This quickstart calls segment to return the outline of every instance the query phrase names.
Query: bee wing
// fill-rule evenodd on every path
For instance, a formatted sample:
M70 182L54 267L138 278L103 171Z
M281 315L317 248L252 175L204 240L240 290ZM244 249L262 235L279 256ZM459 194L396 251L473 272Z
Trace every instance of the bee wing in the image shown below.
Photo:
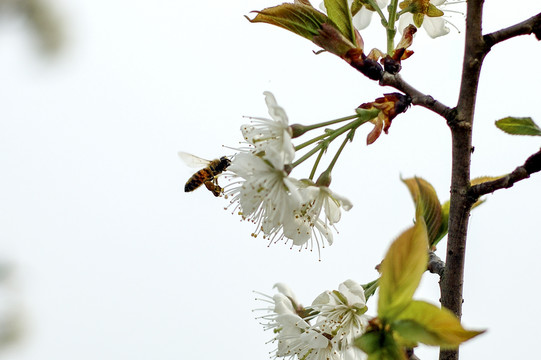
M203 159L191 154L183 152L178 152L179 157L190 167L195 168L202 168L207 166L211 162L208 160Z

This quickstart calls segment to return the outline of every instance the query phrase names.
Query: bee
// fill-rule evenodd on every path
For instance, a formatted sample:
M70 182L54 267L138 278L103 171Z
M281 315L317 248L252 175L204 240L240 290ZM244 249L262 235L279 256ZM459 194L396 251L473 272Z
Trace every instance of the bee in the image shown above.
M195 190L204 184L207 189L212 192L213 195L217 197L223 193L223 189L217 184L217 177L228 168L231 163L231 160L225 156L221 157L221 158L209 161L187 153L179 152L178 155L189 167L204 167L198 171L190 177L190 178L186 183L184 188L185 192L190 192Z

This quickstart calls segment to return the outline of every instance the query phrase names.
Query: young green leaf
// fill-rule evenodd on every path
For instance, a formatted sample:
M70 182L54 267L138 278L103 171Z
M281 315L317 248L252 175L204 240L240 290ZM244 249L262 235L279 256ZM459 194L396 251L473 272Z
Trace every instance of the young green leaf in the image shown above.
M419 342L429 345L439 346L445 349L450 349L458 347L461 343L478 335L485 331L481 331L465 330L456 316L450 311L422 301L412 301L405 310L401 312L391 326L405 344L409 344Z
M362 286L364 290L364 294L367 301L372 295L374 295L379 285L379 278L375 280Z
M254 19L247 19L253 23L261 22L278 26L311 40L318 35L323 23L328 21L327 16L311 6L300 3L285 3L274 7L270 7L259 11L255 11L257 14Z
M356 41L352 41L349 33L344 34L342 30L326 15L316 9L304 1L297 1L294 3L285 3L277 6L264 9L261 11L254 11L258 14L252 19L247 18L250 22L255 23L259 22L266 23L281 27L310 40L325 50L338 56L344 58L350 50L357 48Z
M426 223L429 241L432 244L436 239L439 234L439 231L441 227L442 221L441 205L435 190L430 183L421 178L415 177L414 178L402 179L408 188L416 206L417 212L418 210Z
M496 121L495 124L498 128L507 133L513 135L520 135L541 136L541 130L537 124L529 117L522 118L514 117L507 117Z
M450 207L450 202L448 199L441 207L441 224L437 234L433 240L432 241L430 245L431 248L436 246L439 242L448 232L449 213Z
M348 0L325 0L324 2L327 12L328 16L333 22L344 36L353 43L355 43L355 36L351 13L348 4Z
M387 323L391 322L412 301L412 297L418 286L422 275L427 267L428 257L427 253L428 247L428 240L426 226L422 217L417 217L415 225L400 235L391 245L381 265L381 277L379 283L378 316L380 319Z

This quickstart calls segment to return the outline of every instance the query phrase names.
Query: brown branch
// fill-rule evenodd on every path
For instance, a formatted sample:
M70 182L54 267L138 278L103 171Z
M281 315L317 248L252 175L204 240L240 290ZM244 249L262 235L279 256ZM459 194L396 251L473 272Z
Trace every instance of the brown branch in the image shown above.
M399 75L393 75L385 71L379 83L382 86L390 86L405 93L412 98L412 104L424 107L438 114L448 120L452 118L453 109L436 100L431 95L426 95L416 89L408 83Z
M448 308L460 319L462 314L464 268L467 233L470 210L473 203L467 195L470 185L470 169L472 142L472 129L477 91L482 63L486 52L481 30L482 20L483 0L468 0L465 39L465 47L460 91L456 111L456 116L448 121L452 136L452 160L451 193L449 216L449 227L445 271L440 281L441 301L442 306ZM457 348L456 350L441 350L439 360L458 360L459 352Z
M481 196L493 192L497 190L512 187L517 182L530 177L531 174L541 171L541 150L528 158L523 165L519 166L513 171L507 175L495 180L482 183L471 187L468 195L475 200Z
M506 28L500 30L483 36L486 46L485 50L486 52L490 51L491 47L496 44L517 36L524 35L529 35L533 33L535 34L538 40L541 40L541 13L540 13L524 21Z

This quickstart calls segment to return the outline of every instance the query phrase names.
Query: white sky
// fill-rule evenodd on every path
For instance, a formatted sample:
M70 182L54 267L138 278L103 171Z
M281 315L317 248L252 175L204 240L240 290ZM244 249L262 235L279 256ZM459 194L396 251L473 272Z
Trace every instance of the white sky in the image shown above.
M40 60L21 21L0 22L0 260L14 265L15 296L20 297L25 331L20 343L0 352L3 360L121 359L266 359L273 346L264 344L273 334L264 332L250 309L260 307L251 290L270 293L275 282L289 283L304 304L309 304L318 294L351 277L362 284L376 278L375 269L393 238L410 225L414 212L410 196L398 177L422 176L433 184L442 202L448 198L450 171L450 135L444 121L422 108L412 108L394 121L389 133L368 148L363 143L369 127L357 131L357 141L347 147L333 175L333 189L353 200L354 208L343 216L333 246L323 249L321 263L316 253L295 251L280 243L267 248L266 240L249 237L254 228L223 209L227 202L201 190L185 195L182 187L194 170L185 167L175 154L181 149L209 159L225 154L222 145L238 146L243 115L268 116L262 92L271 90L294 123L314 123L352 114L354 107L394 90L375 85L332 54L313 55L314 44L271 25L251 24L242 17L250 11L276 5L279 1L194 2L170 1L77 1L59 0L52 2L63 17L69 41L63 55L54 62ZM471 328L487 328L489 332L461 348L461 359L529 358L538 341L539 293L536 279L541 272L539 222L540 174L496 194L472 214L468 243L463 324ZM496 46L486 59L481 80L475 126L472 176L497 175L509 172L540 148L539 138L516 138L495 129L493 121L509 115L533 117L540 125L539 93L541 45L530 35ZM453 30L449 36L432 41L420 30L412 47L416 54L404 63L403 75L411 84L451 106L456 102L464 36ZM537 1L490 0L485 5L485 33L524 20L541 10ZM439 296L436 275L426 274L417 296L437 303ZM363 33L366 47L385 48L375 26ZM435 358L436 349L415 351L422 359ZM375 301L369 301L369 313L375 314ZM444 246L437 253L444 258Z

